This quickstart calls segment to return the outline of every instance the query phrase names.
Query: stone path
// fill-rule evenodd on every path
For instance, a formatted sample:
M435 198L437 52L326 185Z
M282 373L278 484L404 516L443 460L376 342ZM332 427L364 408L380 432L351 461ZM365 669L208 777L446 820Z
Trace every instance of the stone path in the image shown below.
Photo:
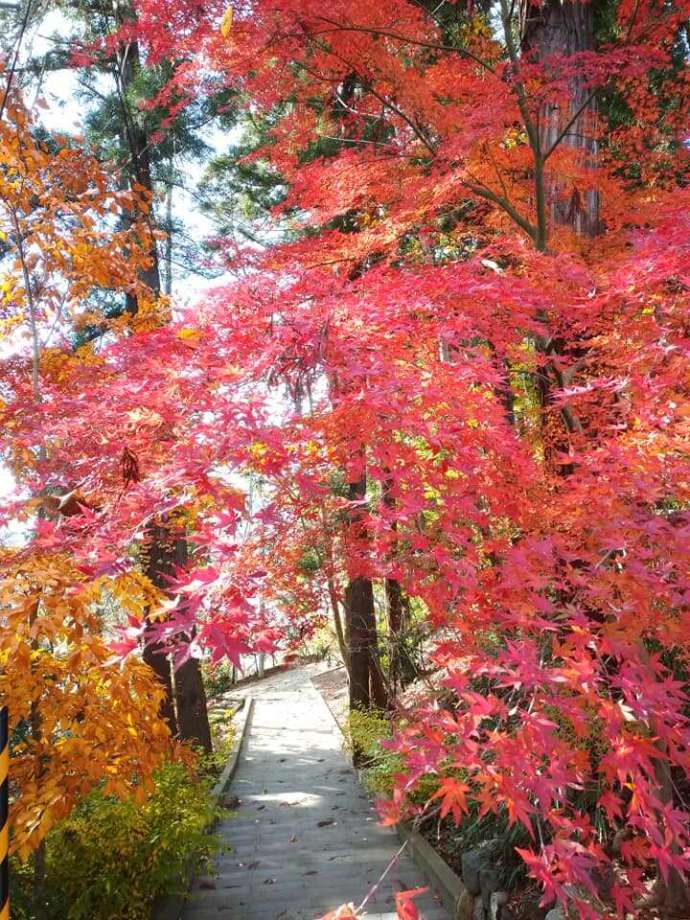
M241 799L235 816L221 823L218 829L229 849L216 859L215 877L197 880L182 920L312 920L348 901L359 904L384 871L400 845L395 833L376 824L376 816L342 750L342 738L322 698L309 681L309 668L274 676L251 688L256 702L239 766L230 790ZM419 887L427 883L409 856L405 852L368 903L365 916L371 920L395 920L393 899L394 891ZM429 891L415 901L424 920L449 920L449 914Z

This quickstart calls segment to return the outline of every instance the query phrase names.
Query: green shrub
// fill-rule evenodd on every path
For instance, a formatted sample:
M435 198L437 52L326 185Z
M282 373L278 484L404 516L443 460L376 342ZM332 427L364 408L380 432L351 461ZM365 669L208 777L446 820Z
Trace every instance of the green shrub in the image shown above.
M392 731L390 720L379 710L364 710L352 709L348 717L348 732L352 749L361 750L367 757L376 757L383 750L380 745L380 740L391 739Z
M202 672L204 685L208 697L212 699L229 691L234 687L237 679L237 672L233 665L226 659L224 659L216 664L212 664L208 661L202 662Z
M383 746L381 742L392 737L392 722L379 710L351 710L348 719L349 744L351 751L359 751L359 761L363 768L361 774L363 785L370 794L382 798L389 798L392 794L396 776L404 772L404 761L400 755ZM431 774L420 779L410 799L417 804L423 804L436 792L440 778Z
M47 837L45 855L44 916L56 920L140 920L149 917L151 905L157 896L185 890L191 874L217 847L217 839L207 832L217 813L210 797L210 780L192 776L185 765L170 762L158 771L154 794L142 805L93 793ZM13 884L13 919L34 920L36 914L30 907L32 867L15 865Z
M382 746L380 741L388 739L392 736L392 727L389 719L378 710L351 710L348 719L348 728L351 750L359 752L359 761L363 764L362 779L365 788L370 794L384 798L389 797L392 793L395 775L402 771L403 763L400 756Z
M237 727L235 719L238 710L234 707L215 707L209 710L209 718L213 748L212 753L206 753L200 750L197 754L198 762L202 774L214 780L218 779L226 765L237 740Z

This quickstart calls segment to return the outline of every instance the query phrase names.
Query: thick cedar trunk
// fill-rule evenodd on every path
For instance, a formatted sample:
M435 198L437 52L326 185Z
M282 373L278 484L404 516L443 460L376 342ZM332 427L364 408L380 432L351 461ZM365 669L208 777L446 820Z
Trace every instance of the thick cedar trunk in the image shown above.
M127 100L127 93L141 65L138 42L130 42L119 52L117 61L119 74L118 92L120 97L122 120L121 137L130 154L131 169L130 184L136 183L147 191L153 200L153 179L150 157L150 143L146 132L138 122L137 116L132 113ZM161 279L158 255L155 239L151 233L149 249L149 265L140 273L140 278L157 297L161 292ZM127 312L135 316L138 311L139 305L136 295L127 294Z
M351 580L346 590L347 635L349 647L350 674L349 700L351 709L365 709L371 706L369 673L370 675L370 622L374 606L373 591L371 579L359 577Z
M170 658L161 644L150 640L150 629L144 637L143 659L153 670L165 690L165 696L161 704L160 715L167 723L173 736L178 736L178 727L174 701L173 679ZM168 547L165 530L160 527L152 527L149 531L149 540L147 551L146 573L152 583L163 590L167 590L169 585L165 576L172 571L171 554Z
M373 587L371 578L359 576L350 579L346 592L345 604L346 616L346 631L349 648L350 674L350 709L365 709L373 706L386 707L387 697L381 674L377 653L377 635ZM353 535L358 540L366 539L366 531L361 521L362 511L353 506L349 516ZM359 480L349 484L349 500L354 503L362 503L366 494L366 473Z
M598 0L584 3L577 0L545 0L541 6L526 1L522 3L521 45L523 54L530 59L547 63L554 56L555 71L560 57L594 50L594 14ZM568 384L562 369L575 365L586 353L577 343L565 344L556 338L551 338L541 349L545 359L535 381L543 413L543 441L545 460L562 476L570 475L574 468L571 464L558 463L559 455L569 454L572 435L582 435L582 425L566 404L556 414L552 407L552 392ZM555 143L580 152L586 166L594 166L597 152L594 128L597 111L596 101L585 87L582 78L576 74L570 81L568 102L562 106L551 104L544 105L539 115L539 139L542 158L547 155ZM545 203L552 226L568 227L581 236L594 236L601 231L598 194L592 189L582 190L551 171L547 160L543 178Z
M532 59L547 62L555 54L554 69L557 75L558 57L594 50L594 17L598 0L583 3L578 0L546 0L540 5L525 1L522 6L521 41L523 54ZM594 166L597 152L594 130L597 113L597 103L585 86L582 78L576 75L570 81L568 105L546 104L539 115L539 134L542 154L546 155L565 130L561 142L562 146L581 152L584 164ZM583 236L593 236L600 232L599 197L595 189L582 190L562 177L550 173L548 160L544 179L548 213L553 225L568 226Z
M174 706L172 676L170 659L160 644L148 641L145 634L144 641L143 660L149 665L164 688L165 694L160 706L159 715L167 724L173 736L177 735L178 731L177 720Z
M191 741L209 753L212 749L211 735L207 709L207 702L199 658L190 658L174 671L175 697L179 737L183 740ZM175 566L179 567L186 566L188 561L188 545L184 537L176 537L174 541ZM193 640L193 635L189 635L189 641Z
M195 658L190 658L175 671L175 694L177 709L179 736L182 740L190 741L201 747L208 753L212 750L210 727L207 711L207 702L199 660Z

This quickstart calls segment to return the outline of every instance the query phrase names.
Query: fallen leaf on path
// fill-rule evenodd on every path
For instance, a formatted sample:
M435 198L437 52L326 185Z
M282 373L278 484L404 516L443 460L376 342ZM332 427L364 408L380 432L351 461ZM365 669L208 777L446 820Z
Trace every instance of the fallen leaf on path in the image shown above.
M357 915L356 910L353 904L349 904L347 905L343 905L336 910L325 915L319 920L357 920Z
M428 891L428 886L427 886L400 892L395 895L396 910L400 920L419 920L420 916L416 906L413 902L414 898Z

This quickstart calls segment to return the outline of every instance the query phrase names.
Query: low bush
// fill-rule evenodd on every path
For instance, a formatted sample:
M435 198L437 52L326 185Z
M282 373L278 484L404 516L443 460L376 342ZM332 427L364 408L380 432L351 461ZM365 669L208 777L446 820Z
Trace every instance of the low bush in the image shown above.
M372 795L381 798L389 798L392 794L396 775L404 772L404 763L402 757L384 746L382 742L392 737L393 727L389 718L379 710L354 710L350 712L348 719L349 746L352 752L358 752L357 760L361 768L361 778L366 790ZM417 804L422 804L430 798L438 788L439 778L435 775L430 775L420 779L411 800Z
M197 752L199 767L202 773L213 780L217 780L225 767L237 740L238 731L235 719L238 710L234 707L222 707L216 706L209 710L209 719L213 748L212 753Z
M157 897L186 889L191 873L218 848L217 838L207 832L217 814L210 796L211 780L194 775L182 763L168 763L157 772L155 791L143 805L108 797L97 791L88 796L45 840L45 876L38 908L34 900L34 867L30 864L13 863L13 917L18 920L139 920L149 917L152 904Z
M202 662L202 671L204 684L208 697L212 699L221 695L231 690L235 685L239 676L236 669L232 663L225 659L213 665L208 661Z

